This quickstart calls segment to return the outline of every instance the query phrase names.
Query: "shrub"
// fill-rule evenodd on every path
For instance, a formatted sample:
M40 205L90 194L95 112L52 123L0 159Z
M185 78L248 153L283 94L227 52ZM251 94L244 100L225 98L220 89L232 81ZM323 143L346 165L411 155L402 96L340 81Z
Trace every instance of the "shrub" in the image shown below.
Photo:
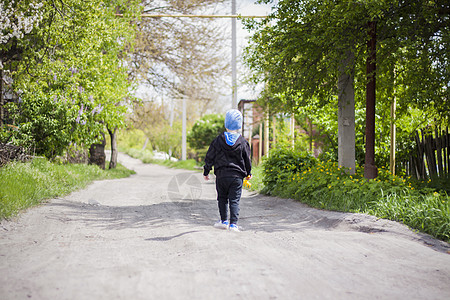
M292 174L297 174L306 168L310 167L316 163L316 159L311 155L309 153L296 151L289 148L282 148L278 149L275 149L271 151L269 156L264 158L263 163L263 170L264 176L263 180L264 188L262 192L270 194Z
M450 241L450 204L448 195L443 188L438 193L435 186L431 188L425 185L432 182L418 182L411 179L393 175L384 168L380 168L378 178L371 180L364 179L363 168L358 167L354 175L350 174L349 170L339 167L337 163L330 160L325 162L317 161L305 154L297 153L291 150L275 150L264 162L263 182L265 186L262 191L277 196L296 199L313 207L330 210L368 213L379 217L401 222L413 228L432 235L446 241Z
M218 135L226 130L224 126L224 122L225 120L223 114L210 114L206 115L197 121L193 126L187 137L187 141L190 147L196 150L198 158L201 160L203 159L210 144Z

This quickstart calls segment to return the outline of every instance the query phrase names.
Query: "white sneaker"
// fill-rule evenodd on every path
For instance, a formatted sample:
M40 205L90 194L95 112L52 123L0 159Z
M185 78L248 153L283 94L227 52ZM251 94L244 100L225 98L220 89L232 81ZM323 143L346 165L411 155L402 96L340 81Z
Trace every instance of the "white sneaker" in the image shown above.
M215 228L226 229L228 228L229 223L228 221L224 221L218 220L220 221L217 221L214 225Z
M237 225L235 224L230 224L229 226L229 230L231 231L238 232L240 231Z

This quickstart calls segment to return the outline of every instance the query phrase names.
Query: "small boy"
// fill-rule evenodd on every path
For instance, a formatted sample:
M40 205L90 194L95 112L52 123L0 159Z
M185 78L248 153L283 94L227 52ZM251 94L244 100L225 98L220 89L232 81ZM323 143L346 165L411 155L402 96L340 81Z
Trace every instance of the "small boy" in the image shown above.
M226 132L222 133L214 139L209 148L206 155L203 175L205 180L209 180L209 173L214 165L214 173L216 176L216 186L218 205L221 220L214 224L215 227L227 229L228 228L233 231L239 231L237 224L239 216L239 202L241 197L243 182L243 178L251 179L251 168L250 147L248 142L241 136L240 131L243 119L242 114L236 108L226 112L225 123ZM230 218L228 223L228 204L230 212Z

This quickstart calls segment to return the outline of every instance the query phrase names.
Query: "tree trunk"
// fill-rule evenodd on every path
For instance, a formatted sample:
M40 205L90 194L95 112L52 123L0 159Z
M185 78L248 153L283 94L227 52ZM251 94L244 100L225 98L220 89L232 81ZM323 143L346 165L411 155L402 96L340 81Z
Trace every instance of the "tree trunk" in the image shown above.
M88 163L97 165L104 170L105 168L105 158L106 160L105 149L106 141L104 133L101 133L102 137L102 141L100 143L96 144L92 144L90 147L89 154L90 154Z
M356 165L355 160L355 109L354 86L354 77L352 73L354 62L354 54L352 51L348 51L346 55L347 56L343 61L340 70L340 75L338 81L338 163L340 167L348 168L350 174L354 174Z
M112 130L108 128L109 136L110 134L111 144L111 156L110 160L109 169L112 169L117 167L117 158L118 154L117 145L117 127L116 127Z
M366 126L365 135L366 135L364 177L367 179L375 179L378 175L378 170L375 164L375 111L376 89L376 22L373 21L368 23L370 39L368 42L368 51L369 55L367 59L366 72L367 76L366 97Z

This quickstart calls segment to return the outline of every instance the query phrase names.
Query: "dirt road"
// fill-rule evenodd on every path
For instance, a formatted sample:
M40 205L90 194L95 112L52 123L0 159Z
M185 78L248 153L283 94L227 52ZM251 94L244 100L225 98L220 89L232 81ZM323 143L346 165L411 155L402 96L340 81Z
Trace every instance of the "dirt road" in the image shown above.
M450 245L414 233L400 224L363 215L320 211L290 200L263 196L246 192L241 202L241 232L237 233L213 228L212 224L218 218L214 183L203 181L200 173L169 169L154 165L144 165L122 154L118 157L123 164L137 171L136 175L125 179L95 182L86 189L29 210L13 221L3 221L0 226L0 299L279 299L450 299Z

